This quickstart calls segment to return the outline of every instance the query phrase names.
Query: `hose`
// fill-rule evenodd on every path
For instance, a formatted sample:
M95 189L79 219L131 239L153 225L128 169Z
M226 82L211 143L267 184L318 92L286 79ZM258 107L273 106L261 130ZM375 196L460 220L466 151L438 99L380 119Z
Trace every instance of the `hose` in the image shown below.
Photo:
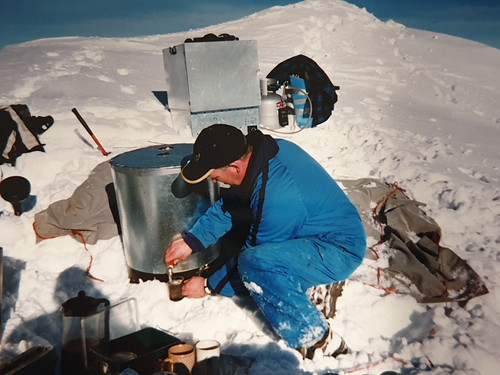
M278 131L278 130L261 126L261 129L279 134L296 134L302 131L309 126L309 125L312 120L313 103L312 102L306 90L300 88L289 86L285 86L283 90L284 96L287 90L288 91L297 91L301 93L306 96L307 99L310 106L309 117L305 125L298 130L289 132L282 131ZM296 116L297 115L294 115L294 120L297 125Z

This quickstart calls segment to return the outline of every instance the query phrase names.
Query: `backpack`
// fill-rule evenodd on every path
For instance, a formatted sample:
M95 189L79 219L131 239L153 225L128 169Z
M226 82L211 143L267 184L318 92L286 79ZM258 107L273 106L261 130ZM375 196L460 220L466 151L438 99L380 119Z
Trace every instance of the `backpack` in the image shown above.
M297 78L304 80L305 90L308 94L312 103L312 121L311 128L326 121L331 115L331 113L334 109L334 105L338 100L338 96L336 92L340 87L334 85L326 74L322 69L315 61L304 55L297 55L286 60L278 64L265 78L275 79L278 83L282 85L291 80Z
M53 125L54 119L50 116L41 117L39 116L32 116L27 105L23 104L13 104L15 105L0 106L0 164L9 163L14 166L18 157L24 153L35 151L44 151L44 146L37 137Z

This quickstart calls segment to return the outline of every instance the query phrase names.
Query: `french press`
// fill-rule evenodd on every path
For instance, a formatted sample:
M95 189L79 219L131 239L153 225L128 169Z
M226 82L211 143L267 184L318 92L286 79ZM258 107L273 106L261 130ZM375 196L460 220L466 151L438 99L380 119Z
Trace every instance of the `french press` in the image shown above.
M104 309L110 304L108 300L104 298L94 298L86 295L85 291L80 291L77 296L68 300L62 304L63 324L63 343L61 361L61 369L63 374L84 374L88 368L92 365L89 356L89 350L109 340L109 310L106 310L104 314L96 314Z

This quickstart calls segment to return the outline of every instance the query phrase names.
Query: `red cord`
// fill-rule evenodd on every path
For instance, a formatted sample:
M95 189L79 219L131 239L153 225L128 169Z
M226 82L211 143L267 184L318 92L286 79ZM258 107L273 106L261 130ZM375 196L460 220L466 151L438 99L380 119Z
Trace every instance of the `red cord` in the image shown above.
M103 282L105 281L101 279L94 276L90 273L90 270L92 266L93 262L93 257L90 253L87 247L87 245L85 239L83 235L80 231L76 230L72 230L72 234L80 237L85 249L89 254L90 258L89 266L87 268L86 272L86 276L92 279L98 281Z
M86 275L87 276L92 279L98 281L103 282L105 281L92 275L90 272L93 262L93 257L90 253L87 247L87 245L85 239L83 235L80 231L76 230L71 230L72 234L76 236L80 237L82 243L83 243L85 250L89 253L90 257L90 262L88 268L87 266ZM33 223L33 229L35 233L36 236L42 240L51 239L57 238L57 236L49 237L44 237L39 234L36 229L35 223Z

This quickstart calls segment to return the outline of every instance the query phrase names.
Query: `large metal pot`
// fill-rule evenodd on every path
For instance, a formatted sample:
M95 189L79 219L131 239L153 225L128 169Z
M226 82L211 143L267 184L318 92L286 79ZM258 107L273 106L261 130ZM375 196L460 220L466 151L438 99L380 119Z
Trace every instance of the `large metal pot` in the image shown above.
M165 250L174 237L186 230L218 199L218 186L207 180L180 195L172 193L172 185L179 182L178 177L182 163L192 152L192 144L173 144L167 145L146 147L121 154L110 160L120 219L125 257L131 281L158 279L168 282L168 273L164 260ZM193 254L187 259L177 264L175 268L176 273L197 271L214 260L219 255L219 246L215 245L203 252Z

